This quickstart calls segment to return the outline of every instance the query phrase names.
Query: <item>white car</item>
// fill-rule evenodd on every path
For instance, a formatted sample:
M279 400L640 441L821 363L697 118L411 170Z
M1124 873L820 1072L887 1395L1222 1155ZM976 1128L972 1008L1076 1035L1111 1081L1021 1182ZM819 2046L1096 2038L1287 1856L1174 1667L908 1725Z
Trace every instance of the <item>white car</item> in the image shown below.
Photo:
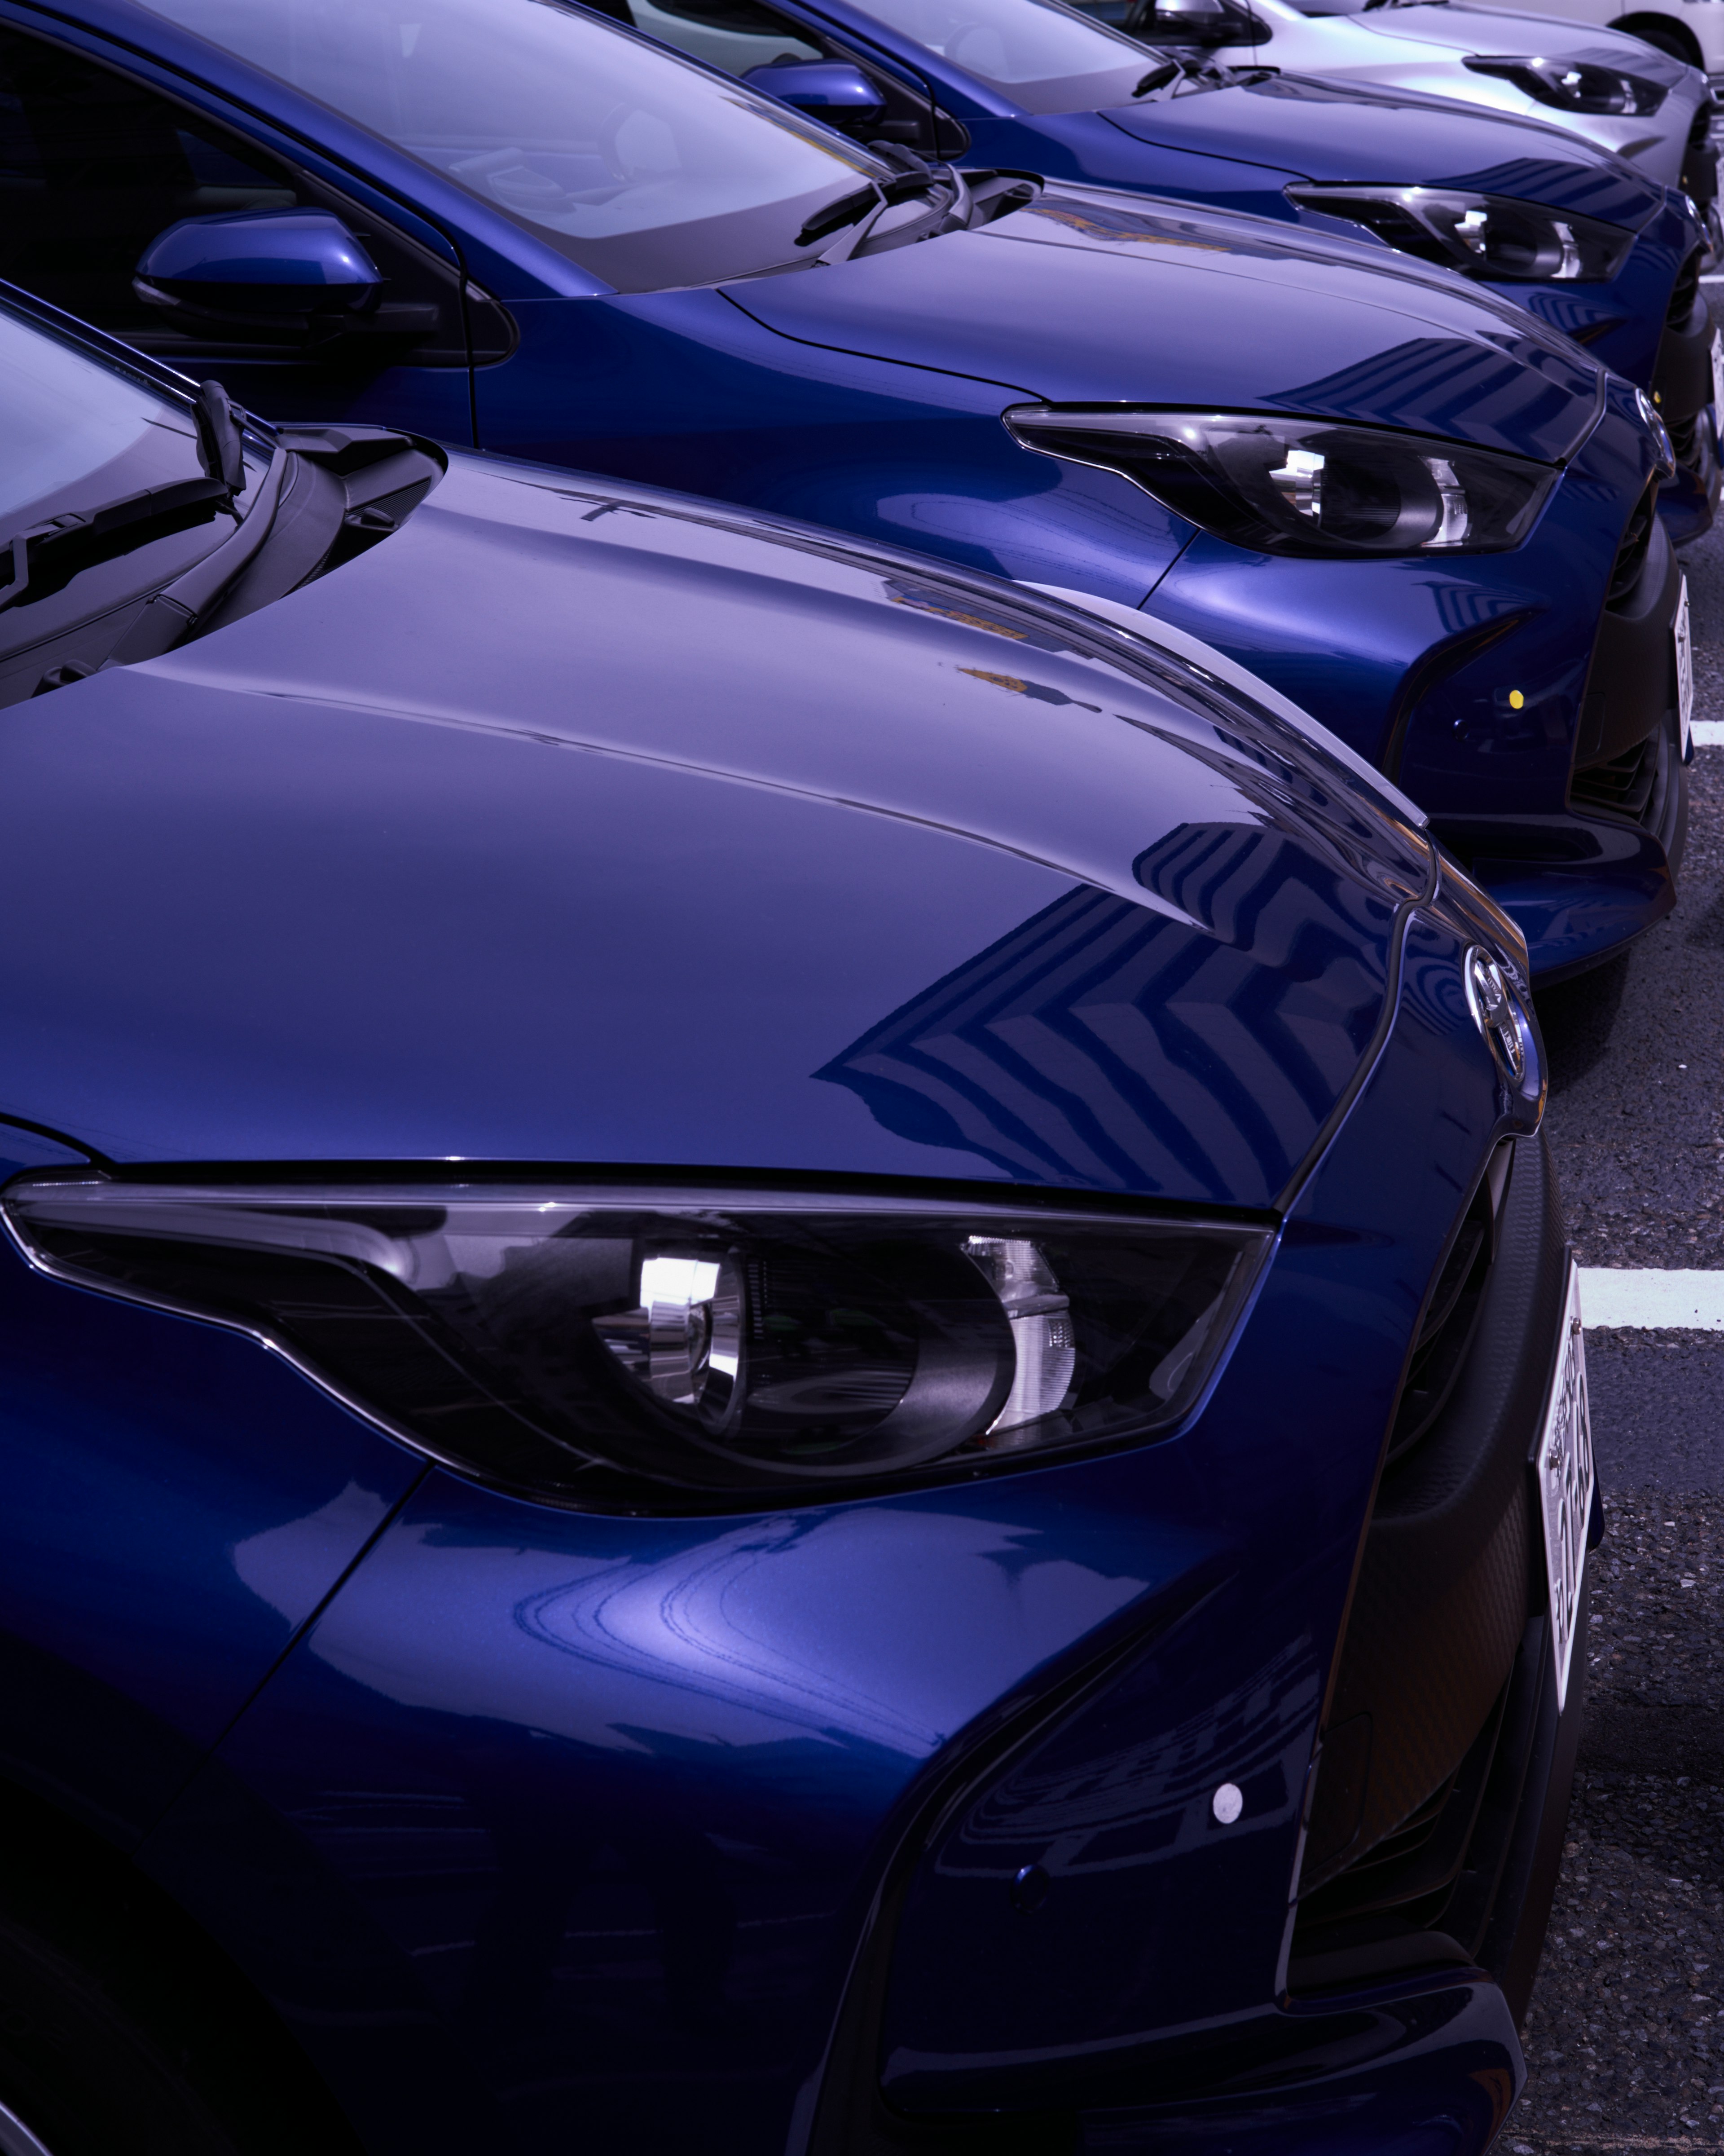
M1655 41L1573 19L1590 13L1600 26L1615 12L1615 0L1552 0L1546 11L1444 4L1444 0L1367 7L1363 0L1330 0L1317 12L1273 0L1095 0L1085 10L1159 48L1198 47L1219 66L1273 65L1282 72L1361 80L1462 100L1517 117L1564 125L1632 161L1667 186L1682 186L1711 217L1716 189L1714 155L1707 139L1712 113L1710 89L1698 66L1724 69L1724 0L1679 0L1675 15L1637 14L1629 18ZM1685 58L1672 57L1679 30L1689 39Z

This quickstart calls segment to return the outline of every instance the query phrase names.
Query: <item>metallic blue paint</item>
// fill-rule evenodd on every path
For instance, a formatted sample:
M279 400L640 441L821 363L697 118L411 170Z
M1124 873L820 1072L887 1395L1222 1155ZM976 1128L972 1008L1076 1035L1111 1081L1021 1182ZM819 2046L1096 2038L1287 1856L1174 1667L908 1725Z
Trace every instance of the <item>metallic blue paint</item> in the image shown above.
M139 275L152 281L174 280L197 284L305 287L352 294L356 299L375 291L382 280L375 265L336 219L325 212L269 210L183 221L166 229L140 260Z
M1622 865L1623 827L1568 811L1558 727L1573 742L1580 680L1617 541L1650 470L1651 438L1613 403L1605 472L1564 479L1530 539L1511 554L1383 563L1271 560L1203 537L1125 478L1024 449L1000 425L1001 411L1024 400L1239 405L1431 430L1552 459L1573 454L1593 421L1605 377L1593 359L1518 307L1366 240L1067 187L983 229L802 275L621 296L500 212L322 106L125 0L75 0L51 12L0 0L0 21L45 28L176 95L439 247L509 311L520 336L511 357L461 372L397 364L331 377L289 361L187 360L269 417L380 420L504 452L811 519L993 572L1152 607L1261 670L1393 773L1403 737L1451 726L1454 710L1427 693L1461 655L1455 637L1512 619L1470 677L1495 719L1470 719L1462 762L1441 795L1474 823L1498 813L1500 768L1525 730L1496 707L1514 689L1548 729L1517 796L1558 825L1569 862L1589 862L1593 896L1583 936L1567 929L1568 888L1521 852L1501 886L1534 935L1535 971L1587 961L1647 927L1673 904L1672 864L1655 837ZM1579 172L1595 153L1564 135L1552 147Z
M1585 342L1589 351L1641 387L1650 388L1676 275L1705 239L1694 206L1617 158L1557 127L1484 113L1451 100L1381 85L1278 76L1096 112L1038 112L849 0L773 0L790 19L818 23L868 53L914 71L941 108L962 122L971 139L966 163L1022 167L1060 179L1195 201L1358 238L1362 229L1290 201L1284 190L1301 181L1426 186L1494 193L1591 216L1640 234L1624 268L1609 282L1560 285L1480 280ZM1700 523L1685 512L1679 537L1694 536L1711 521L1710 501Z
M18 1033L0 1072L0 1115L74 1125L112 1159L596 1159L870 1173L981 1175L1249 1204L1272 1204L1343 1094L1382 1013L1393 908L1339 885L1266 787L1203 747L1203 730L1031 616L1001 613L934 566L805 550L726 514L464 459L392 542L275 606L145 665L105 672L13 710L5 752L33 814L0 875L14 925L0 934ZM1014 993L1003 952L1024 942L1090 952L1062 1047L1018 1052L1089 1113L1054 1158L1009 1150L980 1068L947 1077L970 1096L934 1163L887 1066L929 1060L921 999L979 968L992 996L983 1036L1057 1023L1044 965ZM1251 1009L1228 1076L1163 1042L1160 1086L1110 1100L1124 1038L1167 1028L1156 985L1170 969L1183 980L1179 1024L1212 1031L1207 1007ZM1193 968L1221 868L1255 899L1220 957ZM745 980L695 932L716 890L750 921ZM474 970L461 1025L449 1025L446 966L492 940L494 916L511 921L505 954ZM240 741L227 798L249 833L243 852L207 811L207 778ZM1295 987L1275 956L1295 932L1346 952ZM641 607L676 624L651 674L640 667ZM698 1143L682 1120L689 1039L701 1040ZM521 1061L506 1089L486 1082L502 1034ZM471 628L453 645L443 629L458 590ZM167 851L180 874L162 888L149 864Z
M1059 2102L1082 2143L1200 2156L1222 2117L1239 2147L1334 2150L1333 2106L1378 2148L1477 2156L1524 2072L1506 1997L1477 1970L1367 1986L1316 2008L1285 2000L1280 1969L1303 1789L1387 1416L1450 1225L1500 1138L1535 1127L1537 1105L1505 1093L1460 986L1480 908L1444 891L1429 844L1323 748L1104 624L1013 589L762 517L461 458L405 528L344 569L179 651L13 706L0 739L0 781L29 807L0 861L0 1155L8 1171L131 1164L246 1177L294 1163L434 1179L471 1161L862 1185L1172 1194L1280 1219L1280 1245L1227 1362L1189 1423L1160 1444L885 1495L685 1518L582 1515L432 1471L243 1335L40 1278L0 1245L0 1652L8 1678L5 1773L134 1857L269 2002L375 2156L703 2145L790 2156L835 2147L831 2081L856 1958L892 1947L880 1897L908 1881L878 2064L912 2107ZM1025 1929L999 1876L953 1876L942 1858L1001 1799L1054 1878ZM1047 1854L1070 1765L1102 1775L1112 1827L1145 1845L1121 1870ZM1211 2038L1237 2038L1265 2077L1249 2100L1163 2071ZM1229 1774L1247 1794L1238 1831L1203 1825L1208 1787ZM1111 2071L1074 2076L1048 2049L1095 2041Z

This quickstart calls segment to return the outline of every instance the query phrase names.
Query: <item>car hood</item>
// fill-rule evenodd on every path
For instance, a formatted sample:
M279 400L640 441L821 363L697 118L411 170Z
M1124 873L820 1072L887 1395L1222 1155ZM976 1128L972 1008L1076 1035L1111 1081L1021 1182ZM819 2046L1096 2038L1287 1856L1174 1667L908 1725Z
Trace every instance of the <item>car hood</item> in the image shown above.
M1694 87L1701 87L1697 74L1682 62L1634 37L1577 21L1553 21L1550 16L1516 13L1492 8L1473 9L1446 4L1377 9L1346 20L1350 23L1388 39L1414 42L1473 55L1535 55L1625 69L1674 90L1695 77Z
M789 527L552 472L463 458L404 528L348 567L180 652L78 682L10 711L0 761L18 816L0 874L0 1110L117 1162L505 1161L993 1179L1264 1206L1285 1188L1355 1077L1383 1014L1393 919L1427 876L1426 844L1368 784L1267 712L1253 716L1141 642L1049 600Z
M1147 143L1263 165L1313 181L1431 185L1513 197L1639 230L1663 201L1662 189L1618 158L1559 127L1486 113L1459 100L1297 74L1277 74L1196 94L1109 110L1102 116L1125 132Z
M838 264L727 285L725 295L762 325L798 341L995 382L1022 396L1055 403L1131 403L1216 410L1266 408L1414 429L1554 462L1572 453L1594 421L1604 375L1593 361L1521 309L1399 257L1389 270L1380 248L1304 234L1271 220L1225 215L1110 191L1049 187L1034 203L985 228Z

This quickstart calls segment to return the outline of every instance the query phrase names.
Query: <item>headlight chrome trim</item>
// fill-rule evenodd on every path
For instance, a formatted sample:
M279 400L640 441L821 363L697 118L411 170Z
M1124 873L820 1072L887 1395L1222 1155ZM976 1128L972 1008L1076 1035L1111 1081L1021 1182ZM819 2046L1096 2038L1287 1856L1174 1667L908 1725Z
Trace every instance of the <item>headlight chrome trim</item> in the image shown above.
M1506 80L1541 103L1563 110L1604 116L1649 116L1657 112L1669 95L1667 86L1636 74L1593 62L1538 56L1473 54L1464 57L1462 64L1472 72Z
M1020 405L1007 408L1002 421L1021 447L1119 473L1199 528L1255 552L1292 556L1364 559L1509 551L1531 534L1561 468L1436 436L1264 411L1221 412L1136 406Z
M1300 207L1362 225L1393 249L1479 280L1511 283L1609 282L1620 273L1638 239L1637 232L1593 218L1511 197L1419 184L1337 185L1300 182L1285 188L1287 199Z
M0 1196L0 1222L32 1269L64 1283L246 1334L383 1433L473 1481L572 1509L630 1513L706 1513L829 1502L1111 1452L1177 1435L1201 1411L1263 1280L1280 1231L1275 1218L993 1190L974 1199L779 1188L670 1188L546 1175L542 1181L371 1180L197 1182L47 1171L18 1177ZM745 1426L747 1337L766 1341L764 1373L782 1396L769 1438L805 1435L798 1387L827 1387L813 1444L766 1445ZM774 1301L757 1279L809 1259L829 1272L816 1284L818 1323L775 1360L771 1328L798 1306L796 1281ZM864 1342L860 1361L831 1353L846 1323ZM708 1403L687 1375L698 1363L718 1373ZM827 1396L849 1384L852 1430ZM1117 1399L1106 1386L1141 1378L1135 1394ZM511 1255L550 1263L508 1275ZM1125 1351L1106 1357L1128 1312Z

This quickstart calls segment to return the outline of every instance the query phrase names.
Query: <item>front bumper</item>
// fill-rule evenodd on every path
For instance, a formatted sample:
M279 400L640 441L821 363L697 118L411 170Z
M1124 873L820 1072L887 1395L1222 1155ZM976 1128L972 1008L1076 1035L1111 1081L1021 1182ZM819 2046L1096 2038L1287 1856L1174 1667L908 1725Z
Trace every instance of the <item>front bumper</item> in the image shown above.
M1621 588L1602 611L1593 644L1562 804L1542 814L1449 814L1433 819L1439 836L1513 916L1527 939L1537 983L1545 987L1603 961L1664 916L1672 907L1686 835L1688 783L1679 751L1678 690L1674 629L1683 583L1664 514L1630 526L1619 561ZM1644 552L1631 576L1623 559L1636 546Z
M875 1977L877 2025L850 2030L853 2056L882 2060L884 2103L855 2085L814 2145L817 2156L870 2156L892 2147L961 2148L981 2156L1069 2149L1242 2156L1476 2155L1501 2127L1525 2076L1518 2039L1554 1890L1583 1712L1580 1662L1559 1715L1547 1625L1537 1506L1530 1464L1562 1336L1567 1260L1549 1157L1537 1139L1522 1141L1496 1220L1496 1248L1451 1389L1413 1444L1385 1471L1373 1508L1311 1794L1299 1886L1272 1995L1254 2010L1153 2030L1128 2046L1073 2043L978 2055L940 2040L973 2025L955 1976L954 1933L981 1953L972 1989L1001 1988L992 1964L1013 1953L989 1907L1018 1861L1053 1876L1047 1909L1088 1887L1131 1908L1131 1867L1157 1863L1153 1806L1133 1815L1127 1792L1152 1763L1128 1745L1130 1674L1074 1727L977 1792L929 1843L902 1903L889 1981ZM1202 1790L1204 1745L1250 1707L1223 1702L1213 1731L1190 1732L1191 1779ZM1009 1978L1013 1995L1037 1982L1032 1962ZM1217 1872L1213 1924L1230 1922ZM1168 1829L1169 1855L1189 1834L1187 1820ZM1042 1935L1048 1956L1060 1953L1058 1922ZM1178 1790L1157 1789L1164 1815Z
M1377 562L1266 558L1199 533L1154 588L1144 609L1216 645L1307 709L1397 782L1430 815L1434 832L1517 921L1540 983L1601 960L1661 919L1674 904L1682 795L1663 822L1597 806L1573 782L1594 751L1583 747L1589 698L1609 690L1611 755L1654 733L1674 701L1674 624L1680 584L1666 533L1635 522L1653 469L1631 389L1614 383L1599 424L1572 460L1532 536L1512 553ZM1650 673L1617 662L1628 644L1663 654Z

